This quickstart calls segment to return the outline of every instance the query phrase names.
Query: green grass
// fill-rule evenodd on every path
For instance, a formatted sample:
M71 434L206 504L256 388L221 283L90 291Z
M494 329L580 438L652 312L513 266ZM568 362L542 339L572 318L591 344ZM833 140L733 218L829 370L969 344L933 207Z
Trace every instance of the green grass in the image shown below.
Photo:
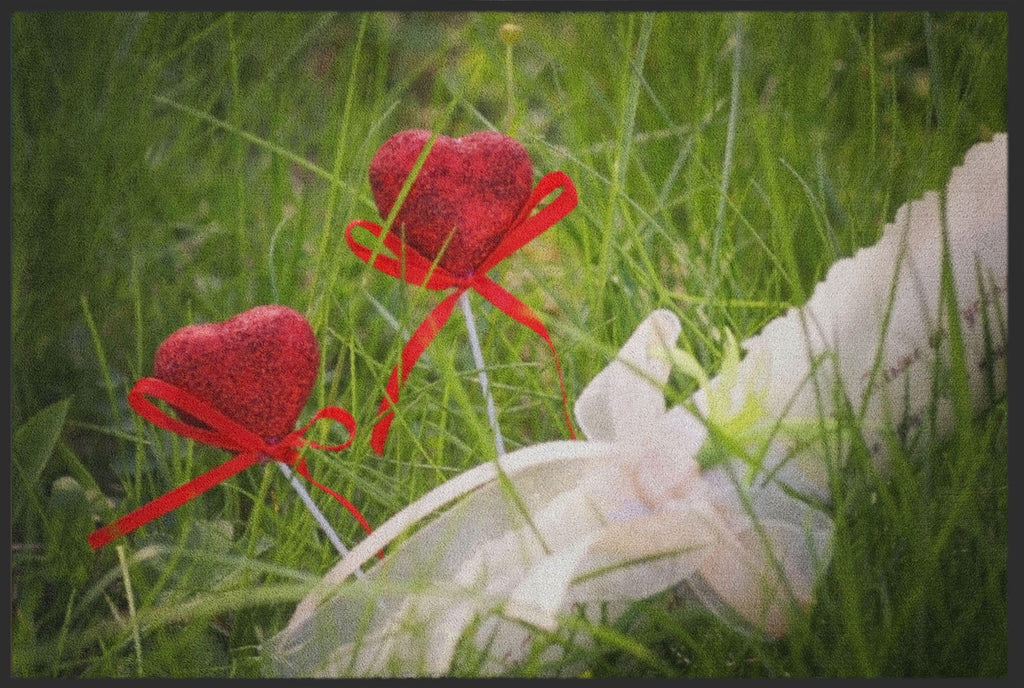
M495 14L173 14L17 13L12 16L12 422L14 429L12 565L12 674L18 676L252 676L261 673L258 644L282 627L305 588L334 563L336 555L273 466L254 468L94 555L84 541L87 533L226 459L224 452L178 438L139 419L124 400L135 379L149 374L156 345L180 326L225 318L262 303L287 304L310 317L321 345L324 364L306 415L329 403L350 409L361 426L355 444L343 454L308 452L312 474L351 498L374 525L447 478L494 455L462 321L454 317L408 379L384 458L370 451L368 431L404 338L439 298L366 268L344 246L343 227L354 218L378 221L365 173L376 148L396 130L423 126L452 136L490 127L513 132L529 150L537 173L564 170L579 188L580 204L569 216L491 274L543 317L555 341L573 400L652 308L669 307L683 319L682 345L713 371L720 353L712 330L729 327L741 341L809 293L834 261L874 241L900 204L944 183L968 146L1006 128L1008 21L1001 13ZM857 452L835 494L836 552L811 614L786 641L771 643L738 634L699 608L665 595L636 605L583 655L587 675L786 676L998 676L1007 674L1006 405L1002 401L976 419L961 416L948 443L904 454L883 480ZM474 297L485 357L509 448L565 437L553 361L541 339ZM358 525L335 504L317 499L349 544L362 537ZM523 25L523 38L510 52L497 31L508 20Z

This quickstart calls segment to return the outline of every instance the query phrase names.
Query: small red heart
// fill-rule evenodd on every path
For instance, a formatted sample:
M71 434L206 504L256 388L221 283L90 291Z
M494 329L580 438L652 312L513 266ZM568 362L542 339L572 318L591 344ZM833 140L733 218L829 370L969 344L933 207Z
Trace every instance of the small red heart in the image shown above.
M532 164L524 147L513 139L496 132L482 131L454 139L439 135L392 224L392 230L424 257L434 260L445 250L437 264L457 276L470 275L491 254L509 230L531 194L533 177ZM424 130L407 130L395 134L380 147L370 164L369 177L375 201L382 218L388 216L414 164L432 133Z
M318 372L320 355L318 345L311 327L302 315L285 306L267 305L250 309L223 322L188 326L177 330L158 347L154 363L154 375L205 401L233 420L267 440L279 439L294 430L296 421L305 406ZM187 414L179 412L184 420L197 422Z

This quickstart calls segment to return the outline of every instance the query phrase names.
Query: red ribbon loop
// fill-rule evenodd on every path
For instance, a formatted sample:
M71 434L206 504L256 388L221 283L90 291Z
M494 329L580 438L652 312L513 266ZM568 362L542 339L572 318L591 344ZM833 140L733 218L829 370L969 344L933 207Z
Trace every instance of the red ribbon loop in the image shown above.
M413 333L403 349L400 363L392 371L378 412L379 418L373 429L370 445L381 456L395 412L390 408L398 401L399 391L419 358L449 319L460 296L468 290L472 289L512 318L537 333L547 344L553 354L562 395L564 413L570 437L575 440L561 367L554 345L547 330L534 311L487 276L488 271L551 227L570 212L578 203L577 192L570 178L562 172L553 172L540 179L509 231L491 254L481 264L472 275L461 277L451 273L408 246L393 232L385 232L381 226L364 220L353 220L346 228L346 242L358 258L383 273L417 286L439 291L454 288L426 317ZM362 227L381 240L384 247L391 255L376 252L356 240L353 234L354 227ZM557 189L560 193L538 212L533 213L539 203Z
M158 426L182 436L237 453L231 459L90 534L87 540L95 550L180 506L234 475L268 457L294 467L299 474L332 497L351 513L368 533L372 530L357 508L347 499L313 479L305 462L298 451L304 444L327 451L339 451L348 447L353 439L356 427L355 418L347 411L337 407L326 407L317 412L308 423L275 442L269 442L223 414L206 402L171 384L156 378L143 378L137 381L128 395L128 402L139 415ZM338 445L322 445L308 440L303 436L317 422L324 419L339 422L349 433L348 441ZM203 425L197 425L172 417L157 407L147 396L162 400L199 421Z

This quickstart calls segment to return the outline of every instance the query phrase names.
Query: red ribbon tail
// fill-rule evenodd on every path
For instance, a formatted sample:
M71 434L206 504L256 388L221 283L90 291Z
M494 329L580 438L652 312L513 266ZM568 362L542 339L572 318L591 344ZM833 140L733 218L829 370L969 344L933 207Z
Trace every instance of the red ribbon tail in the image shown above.
M372 448L378 456L383 455L383 451L394 417L394 411L389 409L393 401L386 396L382 401L377 414L383 414L374 426L372 430L370 444ZM392 374L392 379L394 379L397 369ZM390 381L388 387L392 387ZM397 394L394 400L397 401Z
M563 411L570 438L576 439L571 419L568 402L568 397L558 356L552 340L545 326L533 310L499 285L488 277L480 276L474 283L473 288L490 302L516 321L537 333L547 344L553 355L560 386L563 404Z
M243 452L224 463L159 497L111 523L95 531L87 537L91 547L95 550L157 518L175 509L210 489L214 486L258 462L260 455L254 452Z
M313 478L309 470L305 459L300 458L294 465L297 472L312 484L324 492L332 497L356 519L367 534L372 533L372 529L357 507L353 504L345 497L322 484ZM377 556L383 560L383 551L379 551Z
M392 370L379 411L385 413L374 426L371 438L371 446L378 455L382 454L394 413L391 407L398 401L399 393L413 367L436 335L449 319L459 298L466 288L460 288L447 296L434 308L416 329L403 349L400 364Z

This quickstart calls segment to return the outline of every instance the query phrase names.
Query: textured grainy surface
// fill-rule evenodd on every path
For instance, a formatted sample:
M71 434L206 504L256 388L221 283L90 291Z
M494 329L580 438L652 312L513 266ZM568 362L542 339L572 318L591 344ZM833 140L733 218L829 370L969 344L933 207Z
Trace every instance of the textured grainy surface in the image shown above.
M250 309L223 322L188 326L176 331L161 344L155 355L154 375L181 388L206 401L229 417L262 437L278 439L291 431L308 398L319 368L319 349L311 327L302 315L285 306L267 305Z
M433 261L444 248L439 265L457 276L469 275L490 255L510 228L532 191L532 165L526 150L515 140L496 132L475 132L456 139L438 136L391 228L417 251ZM425 130L405 130L394 135L380 147L370 165L369 178L376 204L382 217L388 216L414 164L431 133ZM454 227L456 231L445 249L445 243Z

